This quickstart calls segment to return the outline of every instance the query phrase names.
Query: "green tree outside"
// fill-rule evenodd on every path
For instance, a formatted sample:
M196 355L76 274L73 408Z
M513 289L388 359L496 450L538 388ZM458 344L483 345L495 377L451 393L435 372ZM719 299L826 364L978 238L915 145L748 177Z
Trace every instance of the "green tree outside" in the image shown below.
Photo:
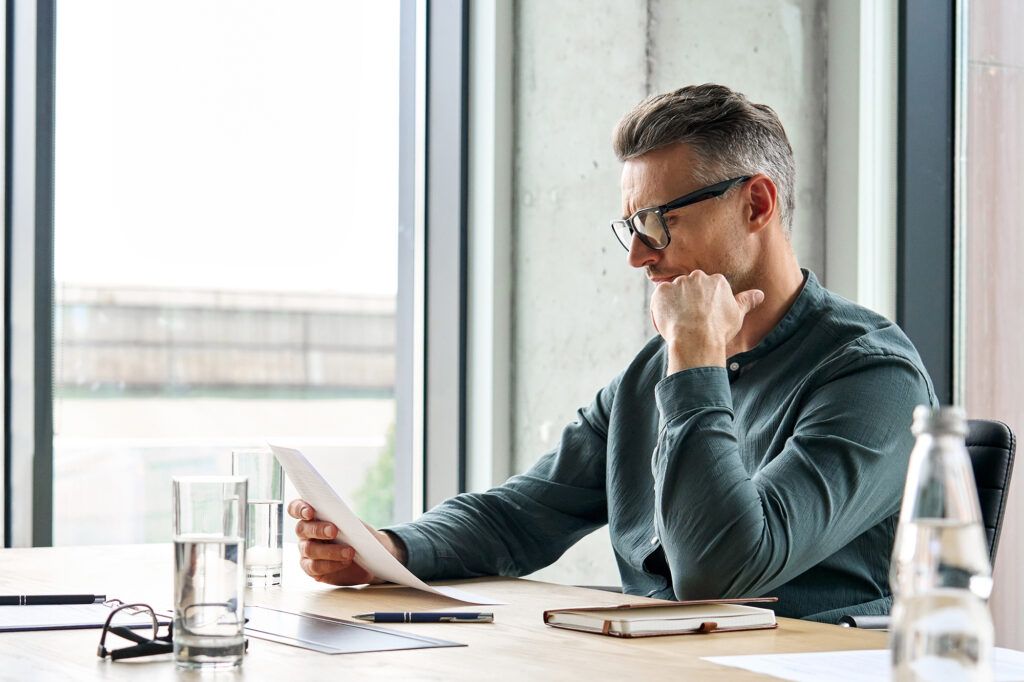
M353 497L359 516L367 523L377 528L392 524L394 520L394 498L395 474L394 470L395 448L395 425L393 422L388 428L385 445L376 462L368 471L365 480Z

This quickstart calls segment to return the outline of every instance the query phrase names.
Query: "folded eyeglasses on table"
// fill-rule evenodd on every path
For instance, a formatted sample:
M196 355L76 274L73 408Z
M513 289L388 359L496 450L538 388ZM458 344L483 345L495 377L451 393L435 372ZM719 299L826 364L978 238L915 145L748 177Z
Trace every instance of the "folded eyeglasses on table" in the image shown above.
M101 634L100 642L97 649L97 655L101 658L109 657L114 661L123 659L165 654L173 652L173 622L166 622L166 634L161 635L156 613L149 604L136 603L117 606L106 619ZM130 627L123 625L112 625L119 612L129 615L147 614L151 620L152 637L145 637ZM106 639L109 634L134 642L135 644L114 649L106 649ZM248 638L243 645L248 650ZM209 606L207 603L192 606Z
M166 634L161 636L156 614L150 605L139 603L118 605L107 617L102 630L97 655L102 658L110 657L114 661L123 659L170 653L173 651L173 622L166 623ZM146 638L127 626L112 625L116 616L122 612L126 615L135 615L148 613L152 622L152 637ZM106 638L108 633L135 643L136 644L114 649L106 649Z

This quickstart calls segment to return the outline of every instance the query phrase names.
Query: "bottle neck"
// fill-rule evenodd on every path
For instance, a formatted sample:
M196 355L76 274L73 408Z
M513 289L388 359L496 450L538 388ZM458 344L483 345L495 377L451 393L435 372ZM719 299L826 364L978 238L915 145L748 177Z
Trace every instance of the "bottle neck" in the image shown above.
M926 432L918 435L909 466L901 520L932 519L953 522L968 523L980 521L980 509L973 472L962 434L943 432L935 434Z
M939 447L943 449L966 450L964 435L954 432L940 432L936 433L926 432L917 435L915 443L915 448L919 447L923 444L929 447Z

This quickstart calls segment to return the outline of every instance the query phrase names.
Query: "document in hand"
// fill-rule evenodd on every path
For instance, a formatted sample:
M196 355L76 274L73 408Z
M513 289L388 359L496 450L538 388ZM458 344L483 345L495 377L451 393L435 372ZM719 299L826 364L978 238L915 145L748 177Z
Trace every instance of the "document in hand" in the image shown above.
M329 521L338 528L338 535L334 542L348 544L356 550L355 562L372 574L384 580L414 588L471 604L496 605L504 603L452 587L427 585L411 573L384 548L319 473L299 451L271 445L272 450L284 469L288 478L295 486L301 496L314 507L319 519Z
M708 600L646 604L629 604L613 607L590 607L544 611L544 623L557 627L626 638L771 628L777 627L774 610L745 605L750 602L771 602L777 599L767 598L732 600Z

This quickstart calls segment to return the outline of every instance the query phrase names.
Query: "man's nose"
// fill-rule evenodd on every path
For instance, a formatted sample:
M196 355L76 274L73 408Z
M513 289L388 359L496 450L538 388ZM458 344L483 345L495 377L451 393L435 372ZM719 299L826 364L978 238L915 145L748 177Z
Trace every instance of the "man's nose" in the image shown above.
M636 268L644 267L655 263L660 256L660 251L652 249L645 245L634 232L631 236L630 247L628 251L627 260L628 264Z

